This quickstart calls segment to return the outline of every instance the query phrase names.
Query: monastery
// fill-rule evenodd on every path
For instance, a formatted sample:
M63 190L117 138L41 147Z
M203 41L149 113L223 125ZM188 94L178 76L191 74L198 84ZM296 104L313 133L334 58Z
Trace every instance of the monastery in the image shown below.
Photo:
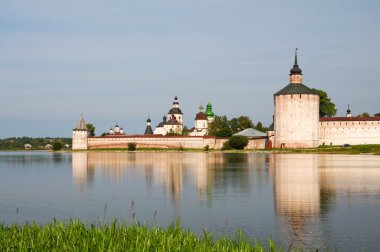
M248 149L278 148L314 148L320 145L337 145L380 144L380 113L372 117L353 117L349 108L345 117L319 117L319 95L303 83L303 75L297 61L297 50L295 54L294 64L290 71L289 84L274 94L274 128L263 135L259 134L249 138ZM173 102L173 106L153 131L150 118L147 119L147 124L144 134L130 135L125 133L122 127L116 125L110 129L108 135L91 137L82 116L73 131L72 138L72 149L79 150L109 148L127 148L128 143L136 143L138 148L203 148L207 146L212 149L220 149L228 139L208 136L208 126L214 119L211 102L207 104L205 113L202 104L194 120L194 127L189 130L188 136L181 136L183 128L183 114L179 105L178 97L176 96Z

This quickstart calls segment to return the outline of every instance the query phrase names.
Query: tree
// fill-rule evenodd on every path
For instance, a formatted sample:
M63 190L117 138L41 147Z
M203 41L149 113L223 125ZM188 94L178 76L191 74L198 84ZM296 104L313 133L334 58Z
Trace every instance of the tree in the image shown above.
M128 145L128 150L131 151L135 151L136 149L137 144L134 142L129 142Z
M232 131L229 125L229 122L226 116L215 116L214 121L209 124L209 128L208 129L209 133L208 134L213 136L222 137L229 137L232 135Z
M241 116L238 118L233 118L229 121L229 125L233 134L237 133L245 129L249 128L253 128L254 126L251 120L248 116Z
M244 147L246 147L248 143L248 138L245 136L235 135L231 137L228 142L229 142L229 146L234 149L244 149Z
M320 96L319 115L321 117L331 117L336 115L337 110L335 107L335 105L330 99L325 91L317 89L311 89L314 91Z
M87 124L86 124L88 131L89 129L90 135L91 136L95 136L95 126L93 124L89 123Z
M370 117L370 114L367 112L363 112L363 113L358 115L357 117Z
M189 134L189 130L187 126L184 126L182 132L182 134L183 136L187 136Z
M53 151L57 151L62 149L63 148L63 144L60 142L57 141L53 142L53 143L52 147Z
M259 121L256 126L255 129L259 131L264 132L265 130L261 122Z

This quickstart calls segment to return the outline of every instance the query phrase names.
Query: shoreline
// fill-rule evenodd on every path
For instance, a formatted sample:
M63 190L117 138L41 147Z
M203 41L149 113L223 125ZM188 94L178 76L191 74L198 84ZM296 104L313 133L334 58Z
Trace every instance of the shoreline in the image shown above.
M41 149L35 149L30 150L20 149L0 149L0 152L39 152L63 153L86 152L153 152L193 152L197 153L201 152L208 153L263 153L296 154L336 154L359 155L380 155L380 144L378 145L355 145L347 147L337 146L327 146L329 147L322 146L317 148L303 149L256 149L234 150L230 150L210 149L206 151L203 149L196 149L160 148L139 148L132 151L127 148L109 148L99 149L77 150L71 150L71 149L56 151Z

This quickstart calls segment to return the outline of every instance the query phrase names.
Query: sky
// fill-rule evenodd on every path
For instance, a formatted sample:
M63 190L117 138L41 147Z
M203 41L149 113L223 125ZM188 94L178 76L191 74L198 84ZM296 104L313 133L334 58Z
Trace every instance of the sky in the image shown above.
M325 90L338 109L337 115L345 115L348 103L354 115L366 112L371 114L380 113L379 98L380 86L380 0L353 1L323 0L319 1L191 0L143 0L139 1L119 0L67 0L63 1L49 0L0 0L0 138L28 136L33 137L69 137L82 113L87 123L94 123L97 134L101 134L117 123L129 134L144 133L148 115L152 120L153 127L157 125L172 106L174 96L178 96L185 124L191 129L200 103L212 102L214 113L230 118L242 115L250 117L255 124L260 120L266 127L271 123L274 108L272 95L288 84L289 73L294 61L294 50L298 47L298 63L303 72L303 83L309 87Z

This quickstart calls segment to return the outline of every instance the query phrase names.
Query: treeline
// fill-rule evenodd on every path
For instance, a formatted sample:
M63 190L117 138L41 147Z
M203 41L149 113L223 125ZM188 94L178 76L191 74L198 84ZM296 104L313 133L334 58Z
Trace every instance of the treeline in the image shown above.
M237 118L233 118L229 120L226 116L215 116L215 118L213 122L209 124L208 133L210 135L220 137L229 137L236 133L248 128L253 128L264 133L269 130L270 127L274 127L272 125L268 127L264 127L260 121L255 125L248 116L241 116Z
M20 137L10 137L12 138L0 139L0 150L18 150L25 149L25 145L28 144L30 145L32 150L40 150L45 149L48 144L52 146L54 142L58 142L62 143L63 148L66 144L70 146L71 148L72 138L52 138L50 137L42 138Z

